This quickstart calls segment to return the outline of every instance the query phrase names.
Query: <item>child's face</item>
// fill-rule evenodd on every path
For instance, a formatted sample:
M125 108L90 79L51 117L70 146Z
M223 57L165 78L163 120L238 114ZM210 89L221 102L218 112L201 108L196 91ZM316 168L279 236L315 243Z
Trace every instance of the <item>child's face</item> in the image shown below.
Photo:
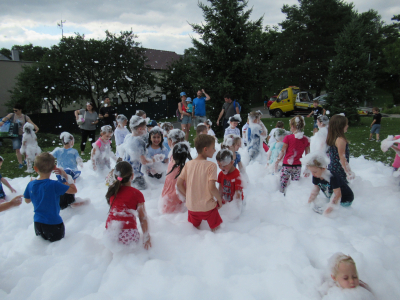
M206 147L204 148L203 153L207 158L212 158L215 152L216 152L215 145L215 144L210 145L212 146Z
M374 113L372 114L377 114L379 112L375 110L371 111Z
M125 120L121 123L123 128L124 127L127 125L128 120Z
M113 134L114 133L102 133L104 132L100 133L101 138L103 141L107 141L110 140Z
M346 289L350 289L359 286L359 281L356 268L354 264L346 263L340 263L338 268L338 272L336 276L332 275L332 279L337 282L340 286L341 288Z
M313 107L316 108L318 107L318 103L313 103Z
M241 141L239 140L240 141L236 142L237 143L233 145L234 150L235 152L238 151L238 150L241 146Z
M151 140L152 144L158 146L161 142L162 139L160 134L156 133L157 134L152 134L151 136Z
M231 169L233 165L234 161L232 161L228 164L224 165L223 164L221 161L217 161L218 165L221 170L225 175L228 174Z
M307 166L307 167L310 171L312 173L313 177L320 178L322 178L322 174L324 173L326 169L324 168L317 167L313 166Z
M230 123L231 128L236 128L238 126L238 122L233 121L231 122Z

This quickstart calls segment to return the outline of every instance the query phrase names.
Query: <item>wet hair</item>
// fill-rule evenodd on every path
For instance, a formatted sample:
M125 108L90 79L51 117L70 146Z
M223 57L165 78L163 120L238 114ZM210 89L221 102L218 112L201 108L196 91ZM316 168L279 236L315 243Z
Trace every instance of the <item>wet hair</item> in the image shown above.
M166 123L163 123L161 127L164 131L164 132L168 134L170 130L172 130L174 128L172 123L168 122L164 122Z
M23 105L19 103L17 103L13 105L14 110L15 109L22 110L23 109Z
M185 140L185 134L182 130L178 129L173 129L169 132L168 136L168 140L169 138L173 143L177 143L182 142Z
M380 109L378 107L374 107L373 106L372 111L375 111L380 112Z
M345 139L346 143L348 141L347 140L345 136L344 129L347 126L348 122L348 118L342 115L334 115L330 120L329 122L328 133L326 142L328 146L334 146L337 138L341 137Z
M141 116L146 115L146 112L142 110L137 110L135 114L136 116L143 117Z
M328 126L329 124L329 118L325 115L319 115L317 118L317 120L325 126Z
M282 121L277 121L276 126L278 128L284 128L284 122Z
M39 172L42 173L46 174L51 173L55 166L55 159L50 153L44 152L35 157L34 164L34 166L36 166Z
M103 133L113 133L113 129L112 126L108 125L103 125L105 126L102 126L100 130L100 134Z
M331 274L336 277L338 273L339 266L341 263L352 264L356 267L356 264L352 257L344 254L340 252L336 253L331 257L329 261L330 269Z
M148 138L147 148L149 148L152 144L151 137L156 134L159 134L161 138L160 144L159 144L161 151L163 148L163 138L162 129L157 126L155 126L149 131Z
M248 118L252 121L253 121L257 118L260 118L262 114L260 111L252 111L248 114Z
M230 150L226 149L223 149L219 151L216 156L216 160L219 162L223 162L227 164L229 164L232 160L233 162L233 154Z
M328 166L331 160L327 157L326 152L322 151L316 151L309 154L302 158L301 159L302 164L303 164L307 166L320 168L327 169Z
M211 127L212 126L212 122L208 119L203 123L206 125L207 127L207 125Z
M172 173L175 168L179 168L179 172L178 173L175 177L176 180L180 174L182 170L185 165L187 159L192 160L192 158L190 152L190 148L186 142L181 142L174 145L172 152L172 157L175 163L172 168L170 172L165 176L167 176L171 173Z
M207 132L207 126L203 124L198 124L196 128L196 136L199 136L202 132L206 130Z
M215 138L212 136L203 134L198 136L197 136L194 141L194 145L199 155L200 154L202 153L204 148L206 147L210 147L210 146L215 144Z
M278 128L274 133L274 138L278 140L278 139L280 136L283 137L281 136L285 137L287 135L286 130L282 129L283 128Z
M146 126L147 122L146 119L141 118L140 116L135 115L131 117L129 125L131 130L131 131L136 130L140 127Z
M221 145L221 149L229 149L229 147L230 147L237 144L239 142L241 142L241 137L237 135L233 134L229 134L225 136L224 139L223 143Z
M60 134L60 138L63 145L67 145L68 144L73 140L74 140L74 139L73 135L68 132L63 132Z
M30 123L27 122L23 127L23 131L27 134L29 134L33 133L34 126Z
M110 206L110 210L112 206L112 202L110 205L110 199L113 195L114 197L114 202L116 198L118 192L121 186L129 181L133 173L133 170L131 164L125 161L121 161L116 164L114 171L115 180L116 180L109 188L106 194L106 198L107 202ZM122 181L118 180L118 177L122 178Z
M290 119L289 123L291 127L295 127L298 131L302 132L304 131L305 123L304 118L301 116L297 116L291 119Z
M125 115L121 114L119 114L116 119L116 120L118 124L122 124L126 119L127 121L127 117Z
M233 116L229 117L229 122L236 122L240 123L242 120L240 116L240 114L236 114Z

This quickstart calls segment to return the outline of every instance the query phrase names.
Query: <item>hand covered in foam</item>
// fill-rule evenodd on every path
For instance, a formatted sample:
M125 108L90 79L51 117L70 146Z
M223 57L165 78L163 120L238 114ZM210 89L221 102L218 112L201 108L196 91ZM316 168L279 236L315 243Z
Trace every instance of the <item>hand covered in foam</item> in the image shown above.
M304 177L306 177L306 178L310 176L311 174L310 170L307 168L306 168L303 173Z
M153 160L156 164L156 162L161 162L165 159L165 155L163 154L156 154L157 155L154 155Z
M355 177L355 173L351 171L350 170L347 174L346 172L346 177L348 181L353 180Z

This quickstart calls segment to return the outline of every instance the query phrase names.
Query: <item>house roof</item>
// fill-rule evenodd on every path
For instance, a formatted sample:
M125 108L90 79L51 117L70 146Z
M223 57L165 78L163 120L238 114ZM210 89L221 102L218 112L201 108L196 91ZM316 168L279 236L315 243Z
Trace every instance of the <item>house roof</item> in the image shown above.
M144 54L148 59L147 63L150 67L150 69L159 70L165 70L169 64L173 62L174 60L178 60L183 56L171 51L157 50L153 49L149 49L145 48Z
M0 53L0 60L11 60L9 58Z

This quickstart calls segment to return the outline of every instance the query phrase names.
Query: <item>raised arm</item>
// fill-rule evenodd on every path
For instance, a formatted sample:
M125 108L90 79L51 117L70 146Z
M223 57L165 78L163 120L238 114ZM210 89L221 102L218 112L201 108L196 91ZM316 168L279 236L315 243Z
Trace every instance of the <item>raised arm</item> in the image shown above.
M204 100L209 101L211 99L209 95L203 90L205 89L202 89L203 94L206 96L206 99Z

